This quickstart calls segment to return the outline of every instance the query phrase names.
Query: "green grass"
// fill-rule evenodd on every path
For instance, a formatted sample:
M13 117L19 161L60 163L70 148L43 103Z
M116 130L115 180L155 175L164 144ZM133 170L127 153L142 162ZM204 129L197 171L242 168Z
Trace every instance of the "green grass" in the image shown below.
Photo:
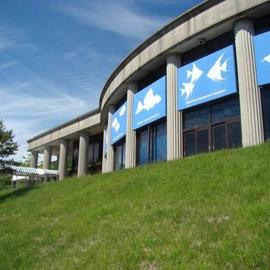
M8 190L0 191L0 269L158 269L270 269L270 143L258 147L219 152L187 158L183 160L146 166L111 174L70 179L62 182L49 183L32 189Z

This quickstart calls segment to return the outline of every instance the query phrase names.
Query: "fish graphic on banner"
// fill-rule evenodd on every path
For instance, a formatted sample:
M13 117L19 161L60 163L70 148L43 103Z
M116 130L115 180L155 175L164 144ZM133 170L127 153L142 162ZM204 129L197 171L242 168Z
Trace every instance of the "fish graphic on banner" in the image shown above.
M178 73L179 83L180 87L178 97L178 108L181 110L212 100L237 92L233 47L232 45L225 48L200 59L192 63L179 68Z
M113 114L112 118L111 131L111 144L115 143L116 142L122 138L126 133L126 106L127 108L126 102Z
M133 123L133 129L136 129L165 116L166 114L166 98L165 81L165 77L163 77L134 95Z
M262 85L270 83L270 75L269 77L270 71L270 31L254 36L255 57L256 63L257 79L258 85Z

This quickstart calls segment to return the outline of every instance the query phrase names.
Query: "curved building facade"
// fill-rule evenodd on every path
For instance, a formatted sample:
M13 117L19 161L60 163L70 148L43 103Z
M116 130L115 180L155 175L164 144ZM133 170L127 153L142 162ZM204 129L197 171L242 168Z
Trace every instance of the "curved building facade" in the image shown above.
M102 90L98 108L88 113L33 138L28 141L28 148L32 155L31 166L37 166L38 153L44 153L43 167L49 169L52 155L58 155L60 180L68 174L67 169L69 164L70 174L82 175L88 173L106 172L164 160L173 160L196 154L228 148L245 147L260 144L270 137L270 0L208 0L181 15L150 37L130 54L113 72Z

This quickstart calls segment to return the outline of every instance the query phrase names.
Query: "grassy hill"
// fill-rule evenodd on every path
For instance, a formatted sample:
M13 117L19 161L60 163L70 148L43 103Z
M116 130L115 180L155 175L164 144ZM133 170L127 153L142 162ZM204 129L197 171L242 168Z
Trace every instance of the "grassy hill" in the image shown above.
M187 158L179 161L156 164L104 175L90 176L42 185L32 189L10 190L0 191L0 269L147 269L151 270L164 269L270 269L270 143L257 147L219 152Z

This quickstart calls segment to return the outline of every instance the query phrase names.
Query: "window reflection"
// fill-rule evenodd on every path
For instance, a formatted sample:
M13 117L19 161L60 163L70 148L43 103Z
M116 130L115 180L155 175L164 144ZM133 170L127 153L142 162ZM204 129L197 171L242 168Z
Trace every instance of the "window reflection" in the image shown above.
M262 90L262 103L263 111L264 127L265 139L268 140L270 139L270 87L264 87Z
M167 158L167 133L166 122L154 124L148 126L142 130L137 131L137 165L141 165L157 161L166 160Z
M226 148L231 148L240 147L242 138L241 131L239 97L231 97L233 98L217 101L213 104L207 105L203 108L196 109L192 111L183 112L183 124L184 130L183 134L184 142L184 155L186 156L205 152L218 150ZM269 103L268 108L270 107Z
M212 105L211 108L211 115L212 123L215 122L219 122L225 120L225 119L235 117L240 115L240 108L239 99L237 98L233 98L233 99L216 104Z
M122 141L121 142L114 146L115 155L114 162L114 168L115 170L119 170L125 168L125 143L126 142Z
M203 108L188 112L184 114L184 128L186 129L191 128L195 128L209 123L209 107L205 107L207 108Z

